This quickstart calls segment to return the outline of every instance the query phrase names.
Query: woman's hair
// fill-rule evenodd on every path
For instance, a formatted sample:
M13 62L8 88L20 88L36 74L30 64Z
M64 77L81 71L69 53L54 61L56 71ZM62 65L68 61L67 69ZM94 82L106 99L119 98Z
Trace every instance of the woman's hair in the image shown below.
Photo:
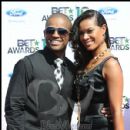
M71 41L72 39L72 47L74 51L74 53L75 63L78 68L76 69L80 69L91 59L92 55L89 53L87 51L81 42L79 36L80 36L79 33L79 26L80 22L86 19L89 19L94 17L95 19L95 23L98 24L96 25L100 27L105 24L106 26L105 39L106 45L107 43L107 48L110 48L110 41L108 28L107 23L103 15L97 11L95 10L90 9L84 12L78 17L77 18L74 22L73 26L72 27L72 34L71 39L72 37Z

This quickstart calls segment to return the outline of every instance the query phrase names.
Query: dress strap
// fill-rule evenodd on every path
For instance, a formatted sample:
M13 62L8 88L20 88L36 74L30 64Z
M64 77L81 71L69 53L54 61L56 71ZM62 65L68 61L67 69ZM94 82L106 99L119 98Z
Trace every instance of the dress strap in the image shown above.
M101 68L103 68L104 64L111 58L113 58L119 62L117 57L116 57L112 55L111 55L107 57L103 60L101 64Z

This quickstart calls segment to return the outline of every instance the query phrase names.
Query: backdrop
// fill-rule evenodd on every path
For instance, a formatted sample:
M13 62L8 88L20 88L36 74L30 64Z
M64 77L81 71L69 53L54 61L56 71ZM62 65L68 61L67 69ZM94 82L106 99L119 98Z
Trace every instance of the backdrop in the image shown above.
M130 130L130 88L129 84L130 72L130 31L129 27L130 19L130 2L78 2L2 2L2 130L6 130L6 124L4 116L4 108L5 98L9 81L12 74L14 65L17 61L25 56L33 53L40 49L44 48L46 44L44 39L43 32L45 23L49 16L53 13L60 12L65 14L69 16L70 20L73 22L77 16L78 16L84 11L88 9L95 9L103 14L107 21L109 28L111 40L112 46L111 44L112 53L117 56L119 60L123 70L124 78L124 86L123 101L122 108L124 116L125 124L125 130ZM73 54L68 44L66 55L70 60L74 61Z

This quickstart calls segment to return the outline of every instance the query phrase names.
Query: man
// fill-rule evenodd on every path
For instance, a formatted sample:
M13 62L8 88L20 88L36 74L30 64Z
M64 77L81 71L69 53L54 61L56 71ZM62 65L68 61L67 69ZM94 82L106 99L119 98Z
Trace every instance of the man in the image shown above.
M6 115L5 115L7 123L7 130L61 130L68 130L70 120L71 110L68 105L67 98L71 96L73 80L74 71L74 67L72 63L65 56L65 51L69 38L70 32L72 25L69 19L66 15L62 14L52 14L48 19L45 26L44 34L46 41L47 46L44 50L40 50L33 54L29 56L27 56L22 59L18 61L14 68L14 70L9 86L7 93L5 107L5 111ZM63 59L62 70L63 80L63 84L59 85L56 80L54 72L56 68L54 61L58 58Z

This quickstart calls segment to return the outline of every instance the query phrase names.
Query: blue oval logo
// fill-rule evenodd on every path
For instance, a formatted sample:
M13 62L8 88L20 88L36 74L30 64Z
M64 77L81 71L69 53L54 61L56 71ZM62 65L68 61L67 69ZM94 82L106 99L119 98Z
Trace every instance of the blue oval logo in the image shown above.
M15 17L18 17L26 15L28 13L24 10L20 9L10 9L12 10L8 10L6 13L7 15Z
M118 12L119 11L115 8L109 7L105 7L107 8L103 8L99 9L99 11L101 14L108 15L114 14Z
M9 73L8 76L9 77L11 78L13 74L14 73Z

